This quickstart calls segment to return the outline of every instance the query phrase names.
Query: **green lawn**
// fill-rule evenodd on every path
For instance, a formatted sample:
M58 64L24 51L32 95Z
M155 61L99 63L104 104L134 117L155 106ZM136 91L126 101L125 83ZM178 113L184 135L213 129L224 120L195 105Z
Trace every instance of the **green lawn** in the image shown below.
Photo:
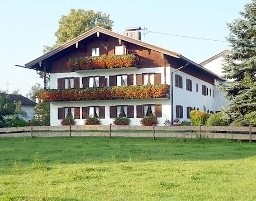
M185 200L240 200L256 200L256 144L254 143L219 140L177 139L161 139L131 138L76 137L72 138L0 138L0 200L24 200L28 201L35 200L64 200L68 201L87 200Z

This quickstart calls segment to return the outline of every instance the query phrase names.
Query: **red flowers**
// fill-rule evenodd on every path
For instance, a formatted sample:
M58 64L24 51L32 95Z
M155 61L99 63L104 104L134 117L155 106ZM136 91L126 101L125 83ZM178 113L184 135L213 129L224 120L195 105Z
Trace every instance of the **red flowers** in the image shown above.
M169 85L165 84L161 84L159 85L144 85L138 86L134 85L128 86L103 87L94 88L78 89L53 89L41 91L39 94L39 98L44 101L56 102L57 101L76 101L99 100L103 100L126 99L138 99L161 98L169 98Z
M71 58L67 63L67 67L72 71L84 70L99 69L103 69L120 68L124 68L135 67L139 59L137 55L133 54L129 54L125 55L106 55L90 57Z

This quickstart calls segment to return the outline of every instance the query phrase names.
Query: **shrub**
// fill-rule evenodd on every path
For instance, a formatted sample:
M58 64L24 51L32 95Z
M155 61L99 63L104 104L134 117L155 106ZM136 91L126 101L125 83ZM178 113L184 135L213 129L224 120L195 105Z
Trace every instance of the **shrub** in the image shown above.
M243 124L247 126L251 125L252 126L256 126L256 111L254 111L245 115L243 120Z
M96 117L89 117L89 118L85 120L85 125L100 125L101 123L100 119L99 119Z
M121 117L116 117L114 121L112 122L116 125L129 125L130 123L130 119L127 117L123 117L119 116Z
M207 120L206 125L209 126L225 126L229 125L229 120L227 116L224 112L220 112L212 114L211 114Z
M61 124L64 125L75 125L76 123L73 117L71 116L73 115L67 115L63 120L62 118Z
M151 126L159 124L158 123L157 117L153 115L151 116L145 116L140 120L142 121L140 121L143 126Z
M187 121L182 121L180 125L183 126L191 126L191 122Z
M209 114L199 110L192 110L190 113L191 120L191 124L192 126L196 126L205 125L206 122L209 117Z
M7 126L10 127L23 127L27 126L27 122L23 119L17 116L16 117L8 120L7 122Z

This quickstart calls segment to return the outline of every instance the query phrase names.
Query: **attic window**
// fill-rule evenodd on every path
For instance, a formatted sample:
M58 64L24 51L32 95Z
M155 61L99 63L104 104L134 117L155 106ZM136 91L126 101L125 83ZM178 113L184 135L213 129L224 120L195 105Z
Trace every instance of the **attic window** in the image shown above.
M92 56L99 56L99 48L92 48Z
M122 55L126 54L126 50L125 46L121 45L122 46L115 46L115 55Z

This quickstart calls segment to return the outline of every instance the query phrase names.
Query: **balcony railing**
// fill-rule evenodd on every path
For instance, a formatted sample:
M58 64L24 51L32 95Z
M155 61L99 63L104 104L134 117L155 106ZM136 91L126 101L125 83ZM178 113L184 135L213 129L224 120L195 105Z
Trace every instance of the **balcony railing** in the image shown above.
M138 62L139 58L137 55L133 54L129 54L125 55L106 55L89 57L70 58L68 62L67 63L67 67L72 71L86 70L99 69L106 69L119 68L123 68L136 67Z
M44 101L56 102L59 101L79 101L102 100L106 100L129 99L141 99L164 98L169 98L169 85L165 84L158 85L144 85L138 86L134 85L128 86L103 87L94 88L78 89L52 89L41 91L39 95L39 98Z

